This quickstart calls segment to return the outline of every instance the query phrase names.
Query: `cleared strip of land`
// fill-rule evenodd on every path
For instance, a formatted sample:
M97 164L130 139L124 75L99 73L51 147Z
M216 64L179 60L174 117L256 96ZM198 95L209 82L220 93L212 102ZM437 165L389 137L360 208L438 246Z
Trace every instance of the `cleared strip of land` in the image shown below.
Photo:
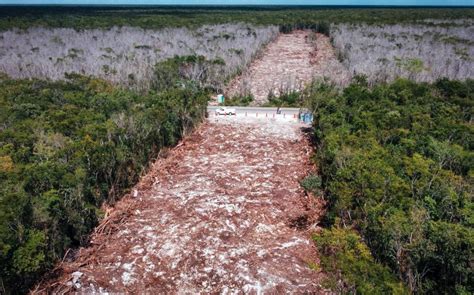
M216 292L227 294L242 291L246 293L323 292L319 284L322 274L309 268L310 263L318 262L316 250L307 229L318 215L318 206L304 192L298 183L312 168L310 162L311 146L301 130L304 126L294 121L250 118L238 120L234 117L212 117L187 138L164 159L158 160L129 196L124 198L98 228L92 240L92 247L81 250L75 262L62 265L63 274L54 286L56 291L68 289L83 292L211 293Z
M244 95L249 93L253 95L254 99L252 105L260 105L268 101L268 95L272 93L277 96L285 92L301 90L314 79L326 77L331 79L335 84L346 84L350 79L349 73L336 58L334 50L328 37L324 35L301 30L286 34L280 34L275 41L269 44L261 54L261 56L255 59L247 70L241 75L232 80L226 90L226 96Z

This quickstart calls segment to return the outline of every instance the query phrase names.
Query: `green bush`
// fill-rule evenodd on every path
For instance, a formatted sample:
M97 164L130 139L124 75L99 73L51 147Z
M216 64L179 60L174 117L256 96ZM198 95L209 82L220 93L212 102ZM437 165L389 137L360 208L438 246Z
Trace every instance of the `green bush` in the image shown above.
M305 190L317 194L315 195L319 195L321 192L322 182L321 177L315 174L313 174L306 177L301 181L301 185Z
M224 102L224 105L227 106L247 106L254 100L252 95L250 93L249 95L237 96L232 97L230 98L226 98Z
M264 106L283 107L300 107L303 103L303 98L302 93L301 93L297 91L292 91L287 93L283 93L279 96L276 96L272 93L269 94L268 98L268 102L264 104Z
M391 273L389 269L374 260L368 248L362 240L358 233L352 230L334 227L330 229L325 229L319 234L313 237L318 249L321 259L321 265L328 277L325 281L325 285L341 294L409 294L408 290L404 287L402 283Z

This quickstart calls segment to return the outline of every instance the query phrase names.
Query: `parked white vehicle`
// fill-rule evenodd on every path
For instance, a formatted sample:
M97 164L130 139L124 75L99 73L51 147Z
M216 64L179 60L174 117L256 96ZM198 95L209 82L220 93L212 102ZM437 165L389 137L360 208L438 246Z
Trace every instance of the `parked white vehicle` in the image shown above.
M217 109L216 108L215 113L217 115L236 115L236 110L233 108L221 107Z

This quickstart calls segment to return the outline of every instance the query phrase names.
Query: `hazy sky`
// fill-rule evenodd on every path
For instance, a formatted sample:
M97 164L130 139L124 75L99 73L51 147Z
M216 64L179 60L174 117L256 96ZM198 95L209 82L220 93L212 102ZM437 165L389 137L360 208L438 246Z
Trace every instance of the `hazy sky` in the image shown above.
M256 5L260 4L271 5L271 4L278 5L364 5L457 5L474 6L474 0L395 0L391 1L381 0L272 0L230 0L226 1L218 0L143 0L0 0L0 4L117 4L121 5L126 4L160 4L164 5L175 4L175 5L182 4L203 4L212 5L223 4L227 5L252 4Z

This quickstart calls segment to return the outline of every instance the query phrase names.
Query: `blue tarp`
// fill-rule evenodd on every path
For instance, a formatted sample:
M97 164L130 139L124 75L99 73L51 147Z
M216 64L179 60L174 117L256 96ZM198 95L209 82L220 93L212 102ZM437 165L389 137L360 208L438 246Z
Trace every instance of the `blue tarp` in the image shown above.
M313 114L308 112L304 113L300 113L300 121L304 123L312 123L313 119Z

